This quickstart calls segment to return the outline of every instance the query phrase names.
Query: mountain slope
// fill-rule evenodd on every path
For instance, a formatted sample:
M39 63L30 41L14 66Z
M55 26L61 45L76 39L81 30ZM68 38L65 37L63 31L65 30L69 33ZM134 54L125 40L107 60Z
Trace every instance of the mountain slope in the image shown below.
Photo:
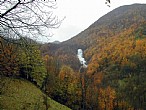
M123 110L121 109L130 110L146 110L146 67L145 68L146 62L146 13L145 15L146 9L146 4L132 4L134 5L123 6L118 8L114 10L102 17L82 32L69 40L57 45L51 44L46 44L42 46L43 54L48 54L54 56L62 61L62 63L70 66L74 69L75 73L79 73L79 66L80 68L79 62L77 58L77 49L80 48L84 50L84 54L85 58L88 62L88 67L84 73L84 77L86 88L85 88L87 108L92 108L96 110L103 110L107 109L114 110L112 109Z
M20 110L24 109L25 110L44 110L46 109L45 100L45 94L44 94L35 86L31 83L23 79L18 79L3 77L4 78L0 78L0 109L11 110ZM58 103L48 97L48 110L71 110L65 106Z
M69 65L76 70L80 69L79 68L78 60L76 56L77 52L77 49L80 48L84 50L85 50L88 48L94 46L92 45L96 45L96 41L97 41L99 37L110 37L123 32L124 31L130 28L132 27L130 26L137 26L143 24L144 21L146 21L146 13L145 15L146 9L146 5L144 4L134 4L132 5L122 6L110 12L102 17L90 26L85 30L69 40L66 41L59 44L47 44L43 45L41 49L43 54L48 54L52 56L56 56L64 63L68 65ZM91 58L88 58L88 62L90 59Z

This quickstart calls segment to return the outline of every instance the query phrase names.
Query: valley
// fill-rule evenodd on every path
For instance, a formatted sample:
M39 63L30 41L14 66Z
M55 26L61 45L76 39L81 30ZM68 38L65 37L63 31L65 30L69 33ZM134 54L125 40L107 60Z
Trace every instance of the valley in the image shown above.
M146 108L146 36L146 4L134 4L132 5L125 5L113 10L100 18L92 24L86 29L67 41L41 44L36 42L29 38L22 37L18 40L7 39L6 41L2 36L0 39L0 70L1 81L0 85L1 89L0 94L0 109L28 109L33 110L36 106L36 110L66 110L70 109L75 110L145 110ZM22 96L22 100L17 100L13 102L14 99L18 99ZM39 103L37 100L40 96ZM13 103L17 106L12 106Z

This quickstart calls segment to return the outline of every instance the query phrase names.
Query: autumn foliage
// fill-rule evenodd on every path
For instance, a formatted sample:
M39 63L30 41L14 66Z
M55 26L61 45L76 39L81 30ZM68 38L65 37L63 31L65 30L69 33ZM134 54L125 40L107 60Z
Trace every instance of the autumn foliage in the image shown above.
M9 76L18 75L18 70L19 72L18 65L18 61L17 54L18 56L17 50L17 46L12 44L12 43L7 42L2 38L0 38L0 74L1 74Z

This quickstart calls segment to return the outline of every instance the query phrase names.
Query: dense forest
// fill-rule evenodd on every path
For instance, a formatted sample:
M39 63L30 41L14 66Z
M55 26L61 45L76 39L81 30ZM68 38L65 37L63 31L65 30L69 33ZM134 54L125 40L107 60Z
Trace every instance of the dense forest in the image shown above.
M138 4L132 4L134 5L124 6L120 7L110 12L98 20L90 26L85 30L69 40L61 43L51 43L41 44L36 42L29 38L21 37L21 39L12 39L8 38L0 37L0 78L9 77L20 79L25 79L29 81L35 85L48 96L58 102L74 110L145 110L146 108L146 39L146 17L145 13L146 9L146 5ZM84 53L83 55L87 62L87 68L84 68L80 62L77 56L77 49L82 49ZM3 93L3 86L1 81L1 85L0 98ZM3 106L0 102L0 110ZM49 107L45 102L46 108Z
M146 80L145 67L145 63L146 59L145 54L146 44L146 17L144 13L146 10L145 5L139 4L132 4L134 5L123 6L116 9L110 12L98 20L81 33L67 41L57 44L48 43L41 46L41 51L43 55L48 55L59 61L61 65L67 65L69 69L73 69L73 72L64 72L63 77L65 82L66 78L64 78L65 74L67 78L76 78L75 86L74 89L77 89L72 93L67 95L68 99L75 96L75 101L72 101L71 106L70 103L71 99L67 102L58 101L65 104L73 109L84 109L103 110L107 110L140 109L146 109L146 85L145 78ZM88 64L88 68L83 70L83 74L80 70L81 66L77 57L77 51L80 47L84 52L85 59L86 59ZM54 99L55 99L53 95L49 95ZM76 104L78 106L72 106ZM69 87L73 87L68 85L67 85Z

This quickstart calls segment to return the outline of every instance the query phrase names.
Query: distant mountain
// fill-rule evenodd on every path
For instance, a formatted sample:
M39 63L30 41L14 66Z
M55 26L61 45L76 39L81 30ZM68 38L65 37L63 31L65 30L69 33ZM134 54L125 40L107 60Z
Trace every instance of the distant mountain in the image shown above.
M60 44L62 42L58 41L55 41L51 43L55 44Z
M103 16L96 21L86 29L77 35L70 39L64 42L57 44L59 43L47 44L43 45L41 48L43 55L47 54L53 56L57 56L60 60L61 58L62 63L69 65L76 70L80 69L79 68L79 62L76 56L77 52L78 47L79 48L83 49L85 56L87 56L86 53L90 48L95 47L97 46L97 42L98 38L104 37L106 38L118 35L121 33L126 32L124 31L131 29L129 28L136 29L133 27L137 27L144 23L146 20L146 4L134 4L132 5L128 5L117 8ZM91 59L92 55L89 55L91 56L87 58L88 62L89 63Z

